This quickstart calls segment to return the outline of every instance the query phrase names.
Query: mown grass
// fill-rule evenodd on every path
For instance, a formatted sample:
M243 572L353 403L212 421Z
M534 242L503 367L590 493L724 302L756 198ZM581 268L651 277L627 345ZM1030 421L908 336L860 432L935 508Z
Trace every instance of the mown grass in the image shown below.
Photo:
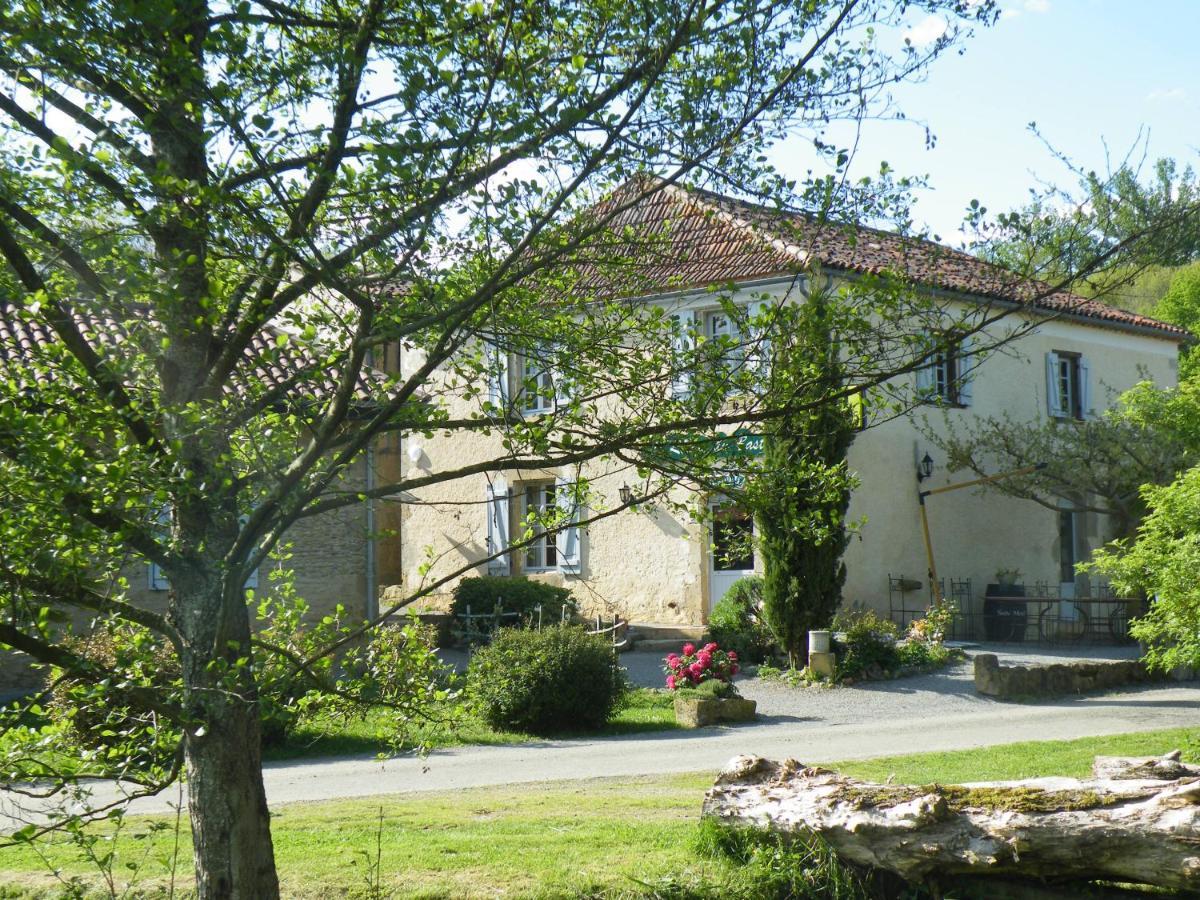
M388 711L379 708L363 718L345 721L301 723L283 745L267 749L264 756L270 760L386 752L390 749ZM545 736L493 729L468 709L432 711L429 719L411 723L407 735L410 742L432 749L454 746L511 744L541 739ZM675 720L672 697L664 690L638 688L631 691L626 702L601 730L582 733L564 733L553 736L559 738L614 736L676 729L680 727Z
M784 848L776 843L713 832L699 825L700 800L714 773L561 782L282 806L272 815L275 849L285 896L306 900L330 897L460 898L473 897L721 898L725 900L772 900L776 898L864 897L855 874L838 866L821 846ZM1183 746L1195 760L1194 732L1180 729L1069 741L1027 743L962 751L902 756L837 764L833 767L857 777L922 783L1086 774L1094 755L1156 755ZM132 817L115 845L117 870L129 859L144 858L143 886L149 896L162 896L174 834L172 827L138 840L159 818ZM27 847L0 849L0 897L63 897L42 859ZM95 880L96 870L80 860L76 848L62 842L44 847L45 857L67 880L76 875ZM185 819L180 837L179 880L190 871L190 840ZM368 891L377 862L380 892Z
M1172 729L1058 741L1022 742L967 750L900 755L840 763L835 767L840 771L863 780L883 782L891 775L895 783L921 784L935 782L950 784L975 781L1014 780L1055 775L1070 777L1085 777L1090 774L1093 758L1098 755L1123 756L1157 755L1176 749L1184 750L1185 759L1200 763L1200 733L1193 729Z

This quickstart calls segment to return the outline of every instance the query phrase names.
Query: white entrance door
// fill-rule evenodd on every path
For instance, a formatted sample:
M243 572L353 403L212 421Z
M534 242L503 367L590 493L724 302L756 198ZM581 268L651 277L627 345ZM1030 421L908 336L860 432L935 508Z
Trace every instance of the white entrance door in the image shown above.
M752 518L747 512L731 504L714 501L712 505L712 522L709 579L709 611L739 578L754 574L754 555L752 543Z

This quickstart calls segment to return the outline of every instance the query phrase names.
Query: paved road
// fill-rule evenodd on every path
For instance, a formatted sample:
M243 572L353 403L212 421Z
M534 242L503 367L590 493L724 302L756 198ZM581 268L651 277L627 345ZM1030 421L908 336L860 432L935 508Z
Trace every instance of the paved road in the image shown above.
M793 689L756 680L743 683L743 693L759 700L762 715L757 723L689 732L662 732L637 736L579 740L549 740L500 747L463 747L437 751L425 759L405 757L383 760L363 757L271 763L264 770L269 803L273 804L578 778L672 773L719 769L734 755L750 753L771 757L792 757L807 763L914 752L960 749L1030 740L1049 740L1195 725L1200 717L1200 684L1179 684L1032 704L1001 703L977 696L972 689L967 665L945 673L851 688ZM165 811L175 796L138 800L133 812Z

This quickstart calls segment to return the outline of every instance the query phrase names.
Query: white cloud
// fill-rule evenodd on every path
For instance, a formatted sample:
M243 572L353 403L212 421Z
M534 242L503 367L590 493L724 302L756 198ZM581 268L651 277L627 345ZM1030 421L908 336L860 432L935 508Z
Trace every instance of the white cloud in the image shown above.
M1024 12L1043 14L1050 12L1050 0L1022 0L1018 2L1014 0L1012 4L1001 7L1000 20L1008 20L1019 16Z
M948 24L944 19L931 15L903 33L903 37L917 47L932 43L942 36L948 30Z
M1187 97L1187 93L1183 88L1177 87L1172 88L1160 88L1150 91L1146 98L1148 102L1165 102L1182 100Z

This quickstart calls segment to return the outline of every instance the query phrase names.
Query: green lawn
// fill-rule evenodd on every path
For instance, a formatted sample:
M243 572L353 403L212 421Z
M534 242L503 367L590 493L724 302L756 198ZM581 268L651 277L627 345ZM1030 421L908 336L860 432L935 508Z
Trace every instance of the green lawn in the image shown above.
M267 749L265 759L278 759L386 752L389 748L387 737L387 711L380 709L363 719L345 722L305 724L296 729L285 745ZM554 736L566 738L621 735L676 729L680 727L675 721L672 698L667 691L639 688L630 692L626 703L602 730L581 734L562 734ZM473 744L491 745L517 743L540 739L537 735L495 730L472 714L439 717L436 713L432 719L411 729L411 740L431 748Z
M366 890L376 860L385 897L719 897L744 900L762 897L764 878L780 869L777 851L756 869L700 849L698 815L703 792L712 783L712 772L680 776L590 780L393 796L379 799L288 805L275 812L273 830L285 896L302 899L370 895ZM838 764L833 767L856 776L922 783L1086 773L1096 754L1150 755L1186 747L1196 759L1195 732L1173 730L1063 742L1029 743L949 753L924 754ZM165 866L174 837L171 829L139 840L152 818L131 819L115 845L118 871L127 859L146 856L145 887L154 888L166 883ZM27 848L0 849L0 897L59 896L45 864ZM64 876L92 873L72 847L58 844L43 851ZM183 834L179 872L188 872L190 841ZM812 887L806 896L821 897L828 887Z

